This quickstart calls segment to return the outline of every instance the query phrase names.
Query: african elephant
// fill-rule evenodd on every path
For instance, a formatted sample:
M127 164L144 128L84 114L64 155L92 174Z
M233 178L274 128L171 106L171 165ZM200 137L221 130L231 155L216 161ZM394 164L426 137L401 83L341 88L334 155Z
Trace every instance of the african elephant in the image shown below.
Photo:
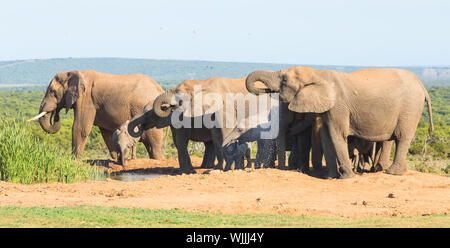
M245 158L247 161L247 167L251 169L251 151L247 142L241 143L238 142L240 141L234 141L236 142L231 142L231 143L224 147L223 152L224 158L226 163L224 171L230 170L233 163L235 164L235 169L245 169L244 160Z
M213 168L216 157L215 150L212 140L211 130L204 128L174 128L171 124L171 117L161 117L157 116L152 108L153 106L153 102L145 109L149 109L134 117L128 125L128 132L131 137L140 137L145 130L156 128L161 129L165 127L171 127L172 138L178 151L180 149L187 152L187 146L189 141L203 142L205 147L201 168ZM183 166L181 168L184 173L189 173L194 171L187 169L183 170ZM182 141L179 137L185 138L184 142L180 142ZM189 156L189 163L191 165ZM175 142L176 139L179 142Z
M155 126L161 127L170 125L173 136L173 140L178 152L178 158L181 169L183 173L191 173L193 169L187 148L189 140L205 142L205 150L202 167L210 167L214 162L214 157L217 156L218 163L216 168L222 168L223 164L223 153L222 149L224 142L228 135L235 127L237 123L234 123L230 126L217 124L220 123L227 123L227 116L236 117L236 102L232 101L232 106L227 106L227 95L234 95L247 93L245 86L245 78L239 79L232 79L220 77L214 77L206 80L186 80L175 87L158 96L155 100L152 111L146 113L141 117L131 121L128 127L129 133L135 137L148 128ZM197 105L202 108L190 111L190 107L195 108ZM216 104L221 104L220 109L215 109ZM139 128L138 132L134 131L135 126ZM199 104L195 104L197 99ZM219 116L219 112L224 114ZM156 122L162 122L158 125Z
M123 124L113 133L112 140L113 144L118 152L118 160L124 167L130 151L131 150L132 152L132 159L136 159L136 150L137 142L138 142L140 138L135 138L128 134L128 128L129 120L128 120Z
M255 162L255 168L258 169L262 166L265 168L274 168L277 155L277 153L280 149L277 143L277 139L265 139L261 138L262 133L267 129L260 126L259 126L245 130L237 128L231 132L228 136L232 136L238 143L239 145L247 143L257 141L257 150ZM227 142L224 144L224 148L227 149L228 145L233 143L231 142Z
M316 70L305 67L299 66L279 71L254 71L246 78L246 86L250 92L257 94L273 92L279 92L281 100L289 103L289 110L299 113L318 113L322 119L324 125L321 130L321 140L325 155L330 157L335 156L337 164L332 159L327 160L328 172L329 177L349 178L354 176L349 158L347 140L347 136L353 136L370 141L379 142L394 140L396 144L396 151L393 164L385 171L390 174L401 175L407 171L406 156L410 143L414 137L415 131L423 110L424 101L427 102L430 126L429 132L433 131L431 104L429 95L419 79L412 73L406 70L394 69L373 68L360 70L352 73L343 73L330 70ZM255 85L258 81L263 83L267 88L260 88Z
M78 158L82 156L88 136L91 131L93 125L97 125L113 159L117 159L117 152L112 141L112 133L123 123L142 111L142 109L148 102L153 101L155 97L163 92L162 88L152 79L144 75L139 74L123 75L115 75L88 70L80 71L76 70L56 74L50 83L41 104L38 115L30 120L38 120L43 130L52 134L58 132L61 126L59 115L60 110L65 108L66 112L70 109L74 109L74 120L72 130L72 152ZM142 136L142 140L148 151L150 158L157 159L163 158L162 147L163 131L158 129L148 129Z

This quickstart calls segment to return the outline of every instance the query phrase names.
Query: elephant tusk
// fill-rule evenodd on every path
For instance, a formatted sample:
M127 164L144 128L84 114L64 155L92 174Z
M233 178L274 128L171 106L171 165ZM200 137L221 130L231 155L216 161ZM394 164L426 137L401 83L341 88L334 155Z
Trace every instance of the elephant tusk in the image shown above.
M37 120L48 113L45 111L42 112L34 117L26 121L29 121L27 122L34 121L39 121Z

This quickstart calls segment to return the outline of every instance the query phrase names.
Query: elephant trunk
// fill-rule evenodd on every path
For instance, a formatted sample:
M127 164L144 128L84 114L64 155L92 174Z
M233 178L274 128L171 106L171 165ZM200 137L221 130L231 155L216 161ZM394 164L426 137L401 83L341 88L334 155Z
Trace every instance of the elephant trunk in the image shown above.
M59 114L59 110L54 110L56 111L48 112L43 116L40 118L39 119L40 127L41 125L42 129L48 133L52 134L56 133L60 130L61 126L61 124ZM52 122L52 118L53 120L53 125Z
M156 127L158 127L157 122L158 118L155 113L153 109L134 117L128 124L127 130L129 135L134 138L140 138L145 130ZM139 139L135 140L130 140L130 142L138 143L137 142Z
M172 91L170 90L168 91L167 91L156 98L153 105L153 109L156 115L160 117L165 117L169 116L172 111L172 109L171 100L174 95ZM164 109L163 110L163 105L170 105L170 106Z
M145 114L141 114L141 115L132 119L129 123L127 128L130 135L131 136L135 138L141 137L142 133L143 135L144 129L143 125L145 122ZM136 129L137 127L137 131Z
M273 86L273 82L275 79L277 74L273 71L255 71L253 72L247 76L246 81L246 87L248 91L256 95L258 95L264 93L271 93L279 90L279 87L275 87ZM259 81L265 84L268 88L259 88L254 84Z
M126 166L125 149L121 149L119 157L120 164L123 166Z

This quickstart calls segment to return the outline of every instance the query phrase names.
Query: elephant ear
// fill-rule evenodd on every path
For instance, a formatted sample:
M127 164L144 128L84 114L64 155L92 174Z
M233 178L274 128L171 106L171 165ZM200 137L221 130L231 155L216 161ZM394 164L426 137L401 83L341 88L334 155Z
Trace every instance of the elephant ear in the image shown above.
M306 83L300 87L293 99L290 102L288 106L289 110L300 113L322 113L327 111L332 108L335 104L336 98L336 92L333 84L315 75L311 76L311 81Z
M86 90L86 83L85 79L83 75L80 71L70 71L69 74L68 84L67 86L68 88L66 92L66 98L65 96L66 102L65 104L66 108L66 113Z

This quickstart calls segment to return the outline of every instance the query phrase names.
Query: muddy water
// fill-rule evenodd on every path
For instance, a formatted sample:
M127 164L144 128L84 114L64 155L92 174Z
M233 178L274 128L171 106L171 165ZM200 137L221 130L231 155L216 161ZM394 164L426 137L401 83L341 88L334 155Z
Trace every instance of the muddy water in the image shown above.
M109 178L114 180L126 182L142 181L148 178L149 179L155 178L161 176L162 176L162 174L150 173L146 174L140 173L124 172L126 173L112 174L111 174Z

